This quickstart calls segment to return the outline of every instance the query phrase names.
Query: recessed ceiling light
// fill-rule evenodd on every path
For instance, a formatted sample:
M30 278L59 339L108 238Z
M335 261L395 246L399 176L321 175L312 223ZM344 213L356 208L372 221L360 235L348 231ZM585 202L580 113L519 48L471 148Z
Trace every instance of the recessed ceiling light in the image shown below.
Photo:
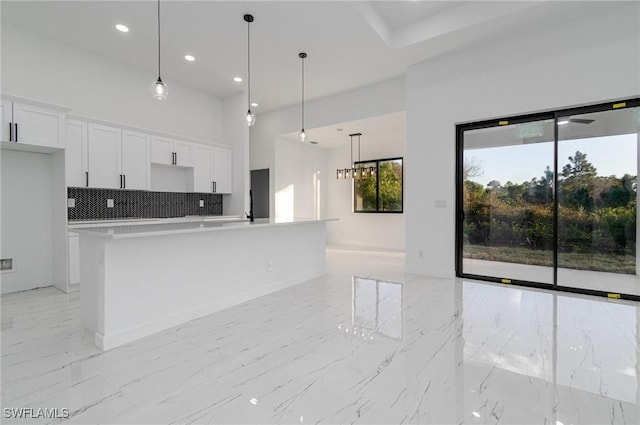
M565 125L569 123L569 120L560 120L562 121L558 121L558 125Z
M185 55L184 57L186 61L193 62L195 59L195 57L191 55Z
M235 77L234 76L233 81L238 83L243 81L241 77Z
M259 104L254 102L250 104L252 105L250 106L254 107L258 107L259 105Z
M127 26L120 24L116 24L115 27L118 31L123 32L129 32L129 28Z

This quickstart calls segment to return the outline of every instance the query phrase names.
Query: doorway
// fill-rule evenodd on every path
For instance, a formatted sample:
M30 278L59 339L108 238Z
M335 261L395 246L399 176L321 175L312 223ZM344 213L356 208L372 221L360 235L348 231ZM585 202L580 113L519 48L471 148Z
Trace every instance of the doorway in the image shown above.
M269 183L269 169L261 169L257 170L251 170L250 175L250 183L253 200L254 218L269 218L270 214L269 191L270 184Z

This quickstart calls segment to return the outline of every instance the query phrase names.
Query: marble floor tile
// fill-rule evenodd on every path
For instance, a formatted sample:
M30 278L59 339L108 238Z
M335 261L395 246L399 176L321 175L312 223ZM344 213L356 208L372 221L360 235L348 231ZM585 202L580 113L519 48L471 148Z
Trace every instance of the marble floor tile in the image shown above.
M640 389L638 383L640 332L640 304L456 279L441 279L403 273L403 254L336 249L327 250L329 274L102 353L94 346L80 319L79 293L66 295L50 287L1 297L2 423L137 424L310 424L541 424L556 425L640 423ZM5 408L65 408L70 417L25 419L7 418Z

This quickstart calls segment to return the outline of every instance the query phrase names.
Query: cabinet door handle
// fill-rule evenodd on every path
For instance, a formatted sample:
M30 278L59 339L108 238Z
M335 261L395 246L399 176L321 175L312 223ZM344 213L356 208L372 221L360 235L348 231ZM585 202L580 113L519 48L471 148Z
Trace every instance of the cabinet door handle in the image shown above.
M213 185L214 185L214 189L213 191L214 193L217 192L217 184L214 180Z
M13 141L13 123L10 122L9 125L9 141Z
M123 188L126 189L126 175L123 174Z
M174 165L177 165L177 153L174 152L174 159L175 157Z
M122 190L123 186L123 175L121 174L119 175L120 181L120 187Z
M86 185L86 187L89 187L89 173L87 170L85 173Z
M15 127L15 142L18 142L18 124L16 123L14 123Z

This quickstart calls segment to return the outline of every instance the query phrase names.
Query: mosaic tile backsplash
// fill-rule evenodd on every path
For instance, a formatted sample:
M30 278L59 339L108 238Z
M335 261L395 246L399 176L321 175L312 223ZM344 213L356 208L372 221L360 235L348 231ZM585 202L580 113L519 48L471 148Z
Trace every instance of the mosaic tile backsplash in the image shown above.
M203 215L223 215L223 200L221 194L203 193L158 192L137 190L122 190L68 187L68 199L75 199L75 207L68 207L68 220L85 220L131 218L161 218ZM113 208L108 208L108 199L113 199ZM200 207L200 200L204 200L204 207Z

